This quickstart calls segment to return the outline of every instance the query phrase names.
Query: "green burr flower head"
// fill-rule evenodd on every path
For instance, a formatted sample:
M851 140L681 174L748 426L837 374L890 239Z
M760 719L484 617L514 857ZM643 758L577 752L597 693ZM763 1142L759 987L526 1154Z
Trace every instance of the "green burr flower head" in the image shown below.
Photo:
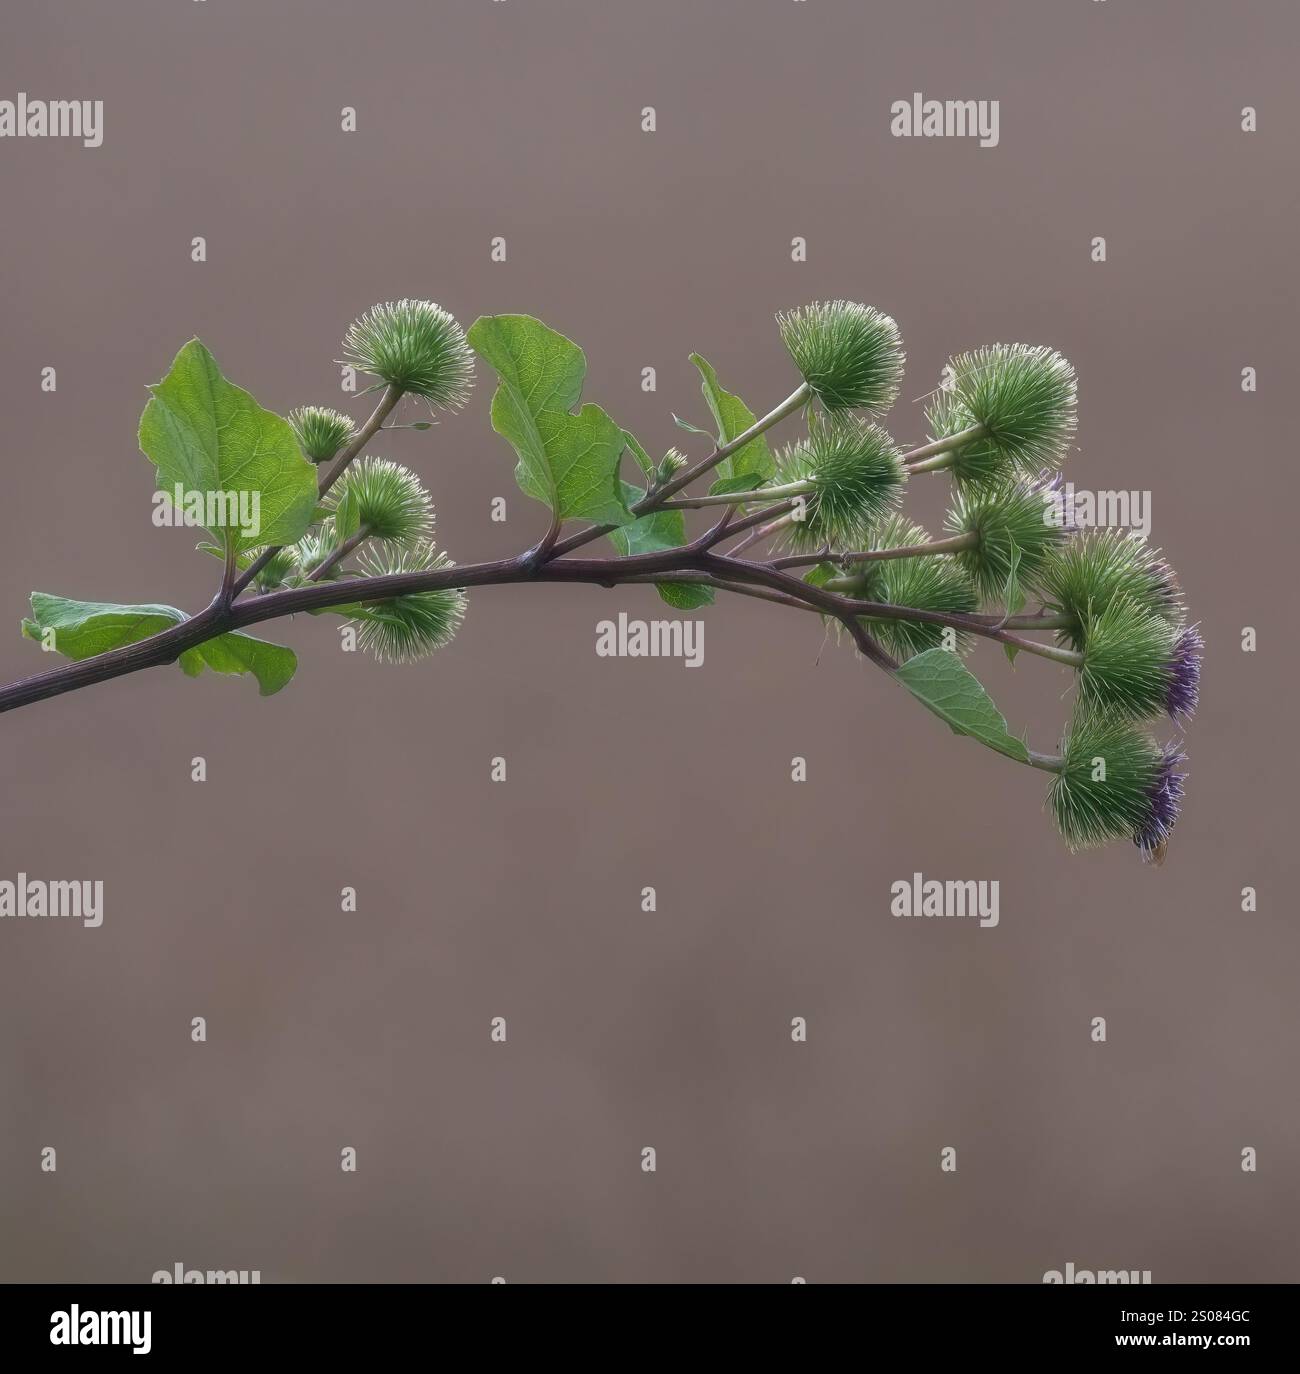
M1079 696L1087 705L1136 719L1153 717L1166 709L1171 686L1177 629L1126 597L1112 600L1103 612L1090 616L1084 624L1084 662L1079 674Z
M254 577L254 584L259 592L273 591L283 587L292 579L297 569L295 550L289 546L275 549L267 563ZM249 557L256 557L260 551L254 551Z
M379 662L408 663L425 658L451 642L465 614L466 596L461 589L434 589L400 596L371 606L355 608L350 613L358 625L358 644ZM365 574L371 576L435 570L451 567L453 562L443 553L435 551L430 543L408 548L380 547L366 550L357 561Z
M1088 532L1051 549L1041 571L1041 589L1050 609L1071 618L1072 625L1058 634L1061 639L1077 650L1084 646L1084 627L1091 617L1102 614L1114 601L1125 598L1149 613L1175 625L1182 619L1182 599L1178 580L1171 566L1135 532L1110 529Z
M296 570L295 581L301 582L318 565L336 551L338 545L331 526L327 524L310 530L293 548L292 552ZM339 565L335 563L319 580L331 580L339 575Z
M408 546L427 541L432 532L434 516L430 497L417 476L405 467L384 458L366 456L351 465L331 492L331 508L336 511L345 500L354 503L357 526L371 537L398 546Z
M991 483L954 487L953 503L946 520L946 528L955 534L977 534L979 544L956 554L957 561L985 598L994 599L1004 596L1013 567L1013 549L1016 553L1015 572L1021 588L1036 587L1049 552L1071 536L1071 530L1050 519L1052 485L1021 478Z
M879 413L891 407L898 393L905 360L900 333L894 319L871 307L846 301L818 302L776 316L784 344L814 395L828 411L863 408Z
M841 551L862 549L873 525L900 501L907 478L900 451L888 433L879 426L856 417L845 416L813 423L807 439L788 448L778 459L779 483L806 482L812 485L803 520L791 523L784 539L791 548L808 551L824 547Z
M866 571L861 598L920 609L956 613L970 613L978 607L978 597L968 578L950 556L932 554L869 562L860 566ZM925 650L945 645L945 627L933 623L879 618L863 618L872 634L896 657L903 661ZM870 549L893 549L928 543L930 538L923 527L898 514L884 521L871 537ZM970 638L965 632L957 632L956 644L959 651L967 648Z
M1076 713L1065 740L1064 766L1054 777L1047 799L1058 828L1072 852L1094 847L1116 839L1132 839L1148 858L1161 853L1173 828L1182 800L1184 774L1176 770L1185 758L1176 748L1162 748L1152 737L1121 718L1084 709Z
M1057 467L1073 434L1076 421L1076 382L1072 366L1050 348L1016 344L987 346L954 358L952 396L963 412L985 428L988 439L1006 462L1025 475L1035 476Z
M306 457L317 464L332 459L339 450L354 437L355 427L350 417L336 410L325 407L305 406L290 411L287 418Z
M406 299L377 305L350 325L343 341L346 362L406 392L425 397L433 407L452 409L460 407L467 401L473 380L473 357L459 323L446 311L430 301Z

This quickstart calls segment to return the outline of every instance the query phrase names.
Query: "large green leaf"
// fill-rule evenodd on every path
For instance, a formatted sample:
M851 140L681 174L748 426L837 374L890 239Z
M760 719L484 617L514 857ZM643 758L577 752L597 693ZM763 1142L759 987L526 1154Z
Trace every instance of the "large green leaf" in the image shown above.
M78 601L37 592L31 595L32 618L22 620L22 633L74 661L88 658L146 639L189 618L177 608L158 604L129 605ZM280 690L293 676L298 662L292 650L236 632L229 632L183 652L178 661L183 672L196 677L206 665L221 674L252 673L258 681L261 695L268 696Z
M918 654L901 665L894 674L924 705L947 722L955 733L973 737L990 748L1021 762L1028 762L1028 752L1023 742L1009 734L1005 720L981 684L954 653L939 647Z
M249 393L225 380L208 349L195 338L179 351L165 379L153 386L139 426L139 444L157 468L157 488L171 496L178 483L185 493L197 493L205 500L218 493L246 493L246 513L251 513L255 496L258 522L256 531L232 522L205 526L224 550L233 539L236 550L296 542L309 527L316 509L318 480L315 468L302 454L289 422L261 407Z
M740 398L722 388L711 365L699 353L692 353L689 359L701 373L703 394L718 427L718 443L725 443L739 436L755 423L756 417ZM764 436L760 435L716 466L717 476L723 479L753 474L765 479L774 475L775 462Z
M682 546L686 541L685 521L681 510L665 510L646 515L609 533L609 539L623 556L656 552ZM661 598L676 609L691 610L713 603L713 589L707 586L689 583L674 582L655 584ZM624 499L630 507L645 495L639 488L624 482L622 486Z
M468 332L468 341L481 358L495 370L500 380L491 407L492 427L512 444L519 458L515 477L524 492L548 505L559 518L582 517L604 524L624 525L632 519L624 501L618 468L625 441L624 432L600 407L587 403L575 414L587 368L582 350L567 338L527 315L494 315L479 318Z
M158 604L124 605L73 600L34 591L31 595L32 618L22 620L22 631L27 637L51 645L53 650L73 660L85 659L150 637L186 619L185 613L174 607Z

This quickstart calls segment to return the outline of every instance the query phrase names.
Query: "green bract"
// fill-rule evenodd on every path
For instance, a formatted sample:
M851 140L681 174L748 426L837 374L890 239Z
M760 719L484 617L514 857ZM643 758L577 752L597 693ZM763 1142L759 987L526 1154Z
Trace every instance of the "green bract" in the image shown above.
M1118 598L1126 598L1144 610L1174 624L1182 618L1181 590L1170 565L1136 533L1113 529L1087 532L1050 550L1041 569L1041 589L1051 609L1071 618L1072 625L1059 633L1074 648L1083 647L1083 626L1090 616L1101 614Z
M779 484L811 483L804 519L793 522L784 535L791 548L811 550L827 547L836 550L860 549L874 524L901 500L907 474L895 442L881 427L858 418L846 416L812 424L807 439L785 450L778 461Z
M959 563L986 599L1002 599L1014 575L1021 587L1036 587L1047 554L1069 536L1069 531L1047 518L1050 489L1036 482L1018 479L954 488L952 507L946 519L946 527L955 534L977 534L978 545L955 554Z
M343 344L346 362L402 391L424 397L432 406L448 409L460 408L468 399L473 379L473 362L463 329L445 309L429 301L405 299L375 306L349 326Z
M1004 448L989 437L971 439L954 451L948 469L956 483L970 483L1004 480L1015 475L1017 467ZM965 432L976 424L975 419L951 389L941 389L931 397L925 412L930 439L940 440Z
M1071 851L1093 847L1115 839L1130 839L1143 834L1153 818L1153 796L1158 792L1165 753L1154 739L1125 720L1084 710L1076 713L1064 742L1064 765L1051 784L1048 799L1056 824Z
M812 392L828 411L862 408L879 413L889 409L898 394L905 360L900 333L894 320L873 307L842 301L818 302L776 316L779 330L793 361Z
M431 499L416 475L400 465L384 458L365 456L352 464L331 492L331 508L335 514L336 537L347 539L358 533L397 546L409 546L426 541L431 534L434 520Z
M978 607L978 597L968 578L949 555L926 555L874 561L860 565L865 575L860 598L926 610L954 613L971 613ZM875 637L898 659L907 659L925 650L945 646L945 627L933 623L895 619L871 619L867 621ZM898 514L889 519L871 536L870 549L893 549L928 543L929 537L923 527ZM948 642L959 651L969 646L969 634L948 631Z
M1026 476L1035 476L1058 465L1074 432L1076 420L1076 385L1073 369L1065 359L1049 348L1018 344L986 346L953 358L952 398L963 412L985 428L989 440L1005 460Z
M1170 685L1172 660L1177 630L1161 617L1153 615L1126 596L1112 600L1101 613L1089 616L1084 623L1084 663L1079 675L1080 699L1089 705L1137 719L1153 717L1165 710Z
M306 457L317 464L332 459L338 451L354 437L355 427L349 416L331 408L316 406L304 406L290 411L287 418L295 433Z

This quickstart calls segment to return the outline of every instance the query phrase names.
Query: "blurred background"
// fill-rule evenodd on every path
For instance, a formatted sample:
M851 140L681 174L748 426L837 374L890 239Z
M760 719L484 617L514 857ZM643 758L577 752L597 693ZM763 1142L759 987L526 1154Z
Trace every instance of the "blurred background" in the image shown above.
M105 923L0 921L0 1279L145 1282L160 1267L260 1269L263 1281L678 1282L1036 1281L1063 1267L1149 1269L1155 1281L1297 1281L1297 934L1293 902L1294 454L1297 10L1287 3L761 0L138 1L25 3L6 11L0 98L103 99L103 147L56 139L0 140L0 394L4 403L0 671L7 682L50 664L17 630L32 588L87 599L205 605L217 570L190 532L151 525L152 470L135 445L145 388L196 333L232 378L277 412L308 402L368 408L339 390L340 337L376 300L429 296L468 322L494 310L534 313L586 348L587 392L653 450L703 447L670 414L706 424L692 349L761 414L796 381L771 319L778 308L840 295L887 309L904 331L909 371L889 425L904 444L925 439L921 404L951 353L997 340L1053 344L1080 373L1080 430L1065 473L1080 488L1151 492L1154 542L1173 560L1209 646L1186 807L1164 868L1144 868L1131 845L1071 858L1042 810L1045 779L958 738L808 617L737 597L705 610L705 663L595 657L597 620L667 613L650 588L520 587L476 591L459 638L431 662L399 669L340 652L337 621L304 617L266 629L300 654L299 677L270 701L249 682L153 669L0 718L0 876L103 879ZM436 497L440 543L460 562L510 555L540 536L546 517L512 482L514 455L488 425L489 379L464 414L371 447L418 469ZM1051 749L1069 710L1069 674L983 645L970 660L1015 728ZM889 885L912 875L1000 882L1000 925L893 919ZM925 97L999 101L999 144L890 136L891 102ZM938 529L948 484L917 480L908 510Z

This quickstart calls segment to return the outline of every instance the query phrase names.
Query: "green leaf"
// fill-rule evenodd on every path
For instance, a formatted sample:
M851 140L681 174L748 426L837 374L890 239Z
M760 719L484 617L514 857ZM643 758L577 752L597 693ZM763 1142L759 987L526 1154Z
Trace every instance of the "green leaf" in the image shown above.
M46 632L53 631L53 650L74 661L91 657L147 638L185 620L185 613L174 607L158 604L125 605L78 601L34 591L31 595L32 618L22 620L22 632L34 641L45 642Z
M714 589L706 585L680 582L656 584L656 588L662 600L676 609L687 611L698 609L714 603Z
M708 438L715 438L710 432L684 419L673 413L671 418L678 427L688 432L701 435Z
M200 644L192 652L200 656L203 664L220 674L252 674L258 682L260 696L270 696L282 689L295 675L297 664L296 654L288 648L232 631ZM182 670L196 677L199 669L181 663Z
M624 429L623 436L626 447L632 452L635 459L648 480L653 480L656 474L656 468L648 453L631 432Z
M1004 594L1005 613L997 628L1002 629L1011 616L1019 612L1027 601L1018 579L1018 570L1020 562L1020 549L1013 538L1009 542L1008 557L1009 571ZM1016 645L1004 643L1002 647L1009 663L1013 665L1020 650Z
M355 489L348 484L334 509L334 530L337 541L341 544L356 533L360 526L360 510L356 497Z
M764 480L761 474L755 472L728 477L720 478L712 483L709 489L709 495L739 493L751 491L760 486Z
M1020 762L1029 761L1025 744L1009 734L1005 720L981 684L954 653L939 647L923 652L908 660L897 669L895 676L928 708L947 722L955 733L972 737L994 750Z
M174 607L158 604L127 605L79 601L37 592L31 594L32 618L22 621L23 634L44 644L46 631L53 631L53 649L73 661L89 658L142 640L189 619L185 613ZM220 673L254 673L262 695L271 695L288 683L297 667L296 655L289 649L231 631L181 653L177 662L186 676L198 676L205 665Z
M140 419L139 446L157 467L157 488L171 495L178 483L186 494L198 493L205 502L219 494L247 494L226 520L205 526L224 550L233 541L237 550L263 545L295 543L308 528L317 502L317 469L303 456L289 422L259 406L250 394L225 380L211 354L196 338L180 349L165 379L150 388L152 395ZM256 531L236 523L243 513L256 518Z
M819 587L824 585L832 579L840 574L840 570L832 563L824 562L813 566L804 575L803 580L811 585Z
M725 443L739 436L755 423L756 418L740 398L722 388L711 365L699 353L692 353L689 359L701 373L703 395L718 426L718 443ZM739 450L716 466L718 475L723 478L755 473L764 478L772 476L775 470L775 463L765 438L761 435L747 443Z
M610 532L609 539L620 554L624 556L656 552L682 546L686 541L685 521L680 509L653 512ZM712 587L688 583L656 583L660 598L675 608L689 610L712 604L714 597ZM631 484L623 483L623 498L630 507L644 496L644 492Z
M633 518L627 510L618 473L619 461L626 442L624 432L601 408L593 404L583 405L576 415L570 412L579 401L587 365L581 349L567 338L527 315L481 316L468 332L468 341L478 355L496 371L500 379L491 410L493 428L510 442L519 457L515 477L523 492L545 503L559 518L582 517L606 524L623 525Z

